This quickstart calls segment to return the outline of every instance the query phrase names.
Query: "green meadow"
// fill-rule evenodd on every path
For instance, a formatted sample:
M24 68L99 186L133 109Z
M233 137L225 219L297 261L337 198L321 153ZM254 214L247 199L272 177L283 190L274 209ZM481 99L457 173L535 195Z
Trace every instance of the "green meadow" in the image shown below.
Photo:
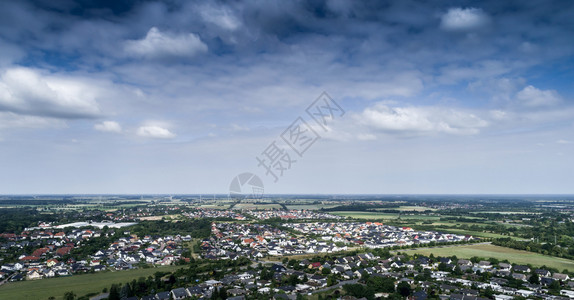
M52 296L58 299L63 299L64 294L69 291L73 291L78 296L82 296L91 293L99 293L105 288L109 289L112 284L129 282L140 277L144 277L153 276L154 273L160 271L173 271L184 266L165 266L156 268L140 269L90 274L76 275L65 277L51 278L31 281L11 282L0 286L0 299L11 299L16 300L20 299L24 300L29 299L47 299Z
M490 244L474 244L472 245L448 246L444 247L426 248L416 249L401 251L410 254L418 253L425 255L430 255L431 253L435 256L456 256L459 258L470 258L475 256L485 258L495 258L501 260L508 259L511 263L518 264L531 264L538 267L545 265L560 270L566 269L570 271L574 271L574 261L557 257L547 256L541 254L492 245Z

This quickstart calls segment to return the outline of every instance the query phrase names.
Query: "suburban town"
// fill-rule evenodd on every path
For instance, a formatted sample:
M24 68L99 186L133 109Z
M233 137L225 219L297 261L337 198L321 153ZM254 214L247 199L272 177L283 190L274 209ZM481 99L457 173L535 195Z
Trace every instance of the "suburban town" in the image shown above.
M152 294L145 294L124 291L120 299L212 299L217 298L237 300L266 298L295 300L302 297L337 297L347 300L384 298L398 296L419 300L430 299L487 299L506 300L518 298L562 299L574 298L574 282L569 271L512 263L510 257L506 260L476 257L466 259L449 256L410 254L409 249L428 249L469 245L489 245L489 239L466 234L457 234L428 230L417 230L412 227L388 225L383 221L364 221L320 211L290 209L244 210L224 210L205 208L188 208L179 204L175 206L138 207L104 214L91 212L81 213L93 219L62 224L43 221L18 233L2 233L0 277L4 282L33 281L154 268L203 264L224 263L233 267L227 268L215 267L217 274L212 271L194 272L190 280L177 280ZM169 227L183 225L187 222L202 222L206 235L202 237L193 233L161 235L139 234L138 226L147 222ZM118 287L98 293L96 299L115 298Z

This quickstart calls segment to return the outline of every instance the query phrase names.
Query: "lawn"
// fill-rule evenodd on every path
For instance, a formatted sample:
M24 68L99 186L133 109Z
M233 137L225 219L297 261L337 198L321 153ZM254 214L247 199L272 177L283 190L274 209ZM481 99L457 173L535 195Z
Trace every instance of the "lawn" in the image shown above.
M538 267L544 265L555 268L561 271L567 268L570 272L574 271L574 261L566 259L548 256L536 253L519 250L487 244L475 244L473 245L450 246L444 247L415 249L402 251L411 254L418 253L426 255L430 255L432 253L436 256L451 256L455 255L459 258L470 258L474 256L485 258L495 258L501 260L508 259L511 263L520 264L531 264Z
M96 293L101 292L103 288L109 288L114 283L124 283L129 282L140 277L148 277L158 271L172 271L185 266L167 266L147 269L141 269L80 275L75 275L68 277L63 277L29 281L16 282L8 283L0 287L0 299L48 299L48 297L53 296L57 299L63 299L64 294L69 291L73 291L78 296L82 296L91 293Z

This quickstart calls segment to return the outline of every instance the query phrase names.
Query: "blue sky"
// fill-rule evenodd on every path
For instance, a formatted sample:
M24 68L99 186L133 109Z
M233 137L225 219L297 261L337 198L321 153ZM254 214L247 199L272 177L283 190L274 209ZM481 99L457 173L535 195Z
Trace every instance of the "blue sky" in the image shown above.
M573 193L574 154L574 3L570 1L435 1L431 4L414 1L86 1L7 1L3 1L0 13L0 167L0 193L227 193L232 178L243 172L252 172L263 179L266 193L469 193ZM321 136L301 157L281 141L281 134L300 116ZM311 121L304 111L324 91L345 110L344 116L332 116L326 129ZM296 159L276 182L256 160L276 140L281 151Z

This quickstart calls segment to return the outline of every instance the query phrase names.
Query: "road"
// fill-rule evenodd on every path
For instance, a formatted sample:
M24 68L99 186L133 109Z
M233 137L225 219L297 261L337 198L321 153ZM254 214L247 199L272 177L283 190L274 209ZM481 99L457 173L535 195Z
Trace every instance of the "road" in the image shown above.
M0 282L0 286L4 284L9 281L12 277L16 275L16 273L14 273L12 274L5 279L1 281Z
M312 291L311 293L319 293L330 290L339 288L340 287L347 284L355 284L357 283L359 279L352 279L354 280L341 281L335 285L321 289Z

